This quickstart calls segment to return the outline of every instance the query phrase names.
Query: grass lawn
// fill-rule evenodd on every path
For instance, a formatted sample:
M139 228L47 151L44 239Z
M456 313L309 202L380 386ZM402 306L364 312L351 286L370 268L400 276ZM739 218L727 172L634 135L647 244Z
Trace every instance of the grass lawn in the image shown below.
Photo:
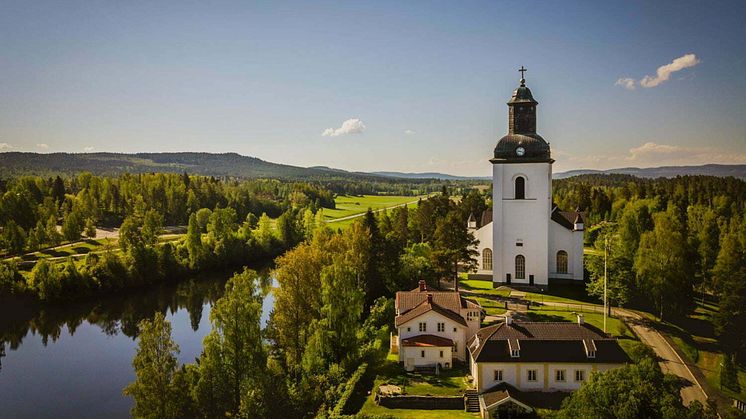
M442 371L438 376L427 374L411 373L407 372L398 364L396 355L389 354L377 368L377 374L370 392L365 401L359 413L374 415L389 415L401 418L473 418L477 415L460 410L426 410L404 409L391 409L376 405L374 400L376 389L383 384L393 384L401 387L404 394L417 395L458 396L463 394L468 385L466 377L468 373L465 369L457 368Z
M20 261L33 261L44 258L65 257L81 254L86 254L96 250L102 250L104 246L108 245L116 246L118 239L110 239L102 238L100 239L86 239L68 246L56 249L46 249L39 251L25 254L20 257Z
M421 198L425 198L427 196L386 196L366 195L358 196L342 195L335 198L336 209L331 209L325 208L323 212L325 219L332 220L366 212L368 208L375 210L394 206L417 201Z
M573 304L583 304L587 303L600 304L601 302L594 297L588 295L584 286L580 285L550 284L549 289L543 293L536 293L530 292L526 294L526 299L539 302L544 301L563 302Z
M472 299L478 302L487 315L496 316L504 314L506 310L504 308L504 303L498 302L497 301L480 297L474 297L468 296L468 298Z
M474 280L460 279L459 282L459 287L462 289L477 292L484 294L507 297L511 292L508 290L502 290L494 289L491 281L487 280Z

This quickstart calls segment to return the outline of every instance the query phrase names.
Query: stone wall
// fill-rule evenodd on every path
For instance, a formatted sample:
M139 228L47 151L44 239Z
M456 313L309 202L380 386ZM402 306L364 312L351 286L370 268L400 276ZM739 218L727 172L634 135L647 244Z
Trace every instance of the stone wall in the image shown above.
M394 409L412 409L435 410L464 410L464 398L461 396L429 396L407 395L398 395L396 396L377 396L377 403L381 406Z

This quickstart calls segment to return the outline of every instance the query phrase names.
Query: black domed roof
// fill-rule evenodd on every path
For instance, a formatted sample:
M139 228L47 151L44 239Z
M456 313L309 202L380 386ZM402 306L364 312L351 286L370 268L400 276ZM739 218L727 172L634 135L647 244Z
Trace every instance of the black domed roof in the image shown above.
M538 134L508 134L500 139L497 144L494 151L494 160L509 160L519 162L543 161L550 160L551 156L549 144ZM516 150L520 147L523 148L523 154L519 156Z
M525 79L520 79L520 86L514 91L510 100L507 104L522 103L529 103L535 104L539 103L535 101L529 88L525 86Z

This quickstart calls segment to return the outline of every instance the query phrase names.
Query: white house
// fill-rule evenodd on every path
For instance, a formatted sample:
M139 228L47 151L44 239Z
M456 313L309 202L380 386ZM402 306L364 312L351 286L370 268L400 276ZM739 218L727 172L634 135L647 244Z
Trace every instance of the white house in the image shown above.
M469 365L475 388L479 393L481 413L484 418L491 417L493 411L505 403L513 403L527 410L531 410L531 400L548 392L564 392L576 390L595 372L619 367L629 362L629 358L615 339L607 336L600 330L585 323L582 315L578 315L578 323L546 322L515 322L508 312L504 322L481 329L468 343Z
M536 131L536 103L523 78L520 83L507 104L509 109L509 133L499 140L490 161L493 165L493 207L490 215L477 214L470 217L468 227L479 241L478 250L479 254L477 271L471 274L476 277L491 277L494 284L525 284L544 288L548 286L549 278L557 278L583 281L583 237L584 225L582 213L578 210L571 212L561 211L552 201L552 160L549 145Z
M395 325L399 335L392 337L392 351L398 351L399 361L403 363L406 369L411 371L417 367L430 367L451 368L455 359L466 363L467 357L466 342L479 330L481 321L481 308L478 303L462 297L456 291L434 291L428 289L424 281L420 281L418 288L411 291L397 292L395 302L396 314Z

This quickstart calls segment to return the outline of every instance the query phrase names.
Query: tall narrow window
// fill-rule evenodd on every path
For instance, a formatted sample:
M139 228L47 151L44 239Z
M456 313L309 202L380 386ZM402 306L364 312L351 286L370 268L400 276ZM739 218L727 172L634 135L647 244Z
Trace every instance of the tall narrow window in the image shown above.
M520 176L515 179L515 199L525 199L525 179Z
M515 275L516 279L525 279L525 257L522 255L517 255L515 258Z
M482 258L483 256L482 265L483 269L486 270L492 270L493 267L492 262L493 253L491 249L487 248L483 250Z
M562 250L557 252L556 259L556 269L557 273L564 274L568 273L568 256L566 251Z

